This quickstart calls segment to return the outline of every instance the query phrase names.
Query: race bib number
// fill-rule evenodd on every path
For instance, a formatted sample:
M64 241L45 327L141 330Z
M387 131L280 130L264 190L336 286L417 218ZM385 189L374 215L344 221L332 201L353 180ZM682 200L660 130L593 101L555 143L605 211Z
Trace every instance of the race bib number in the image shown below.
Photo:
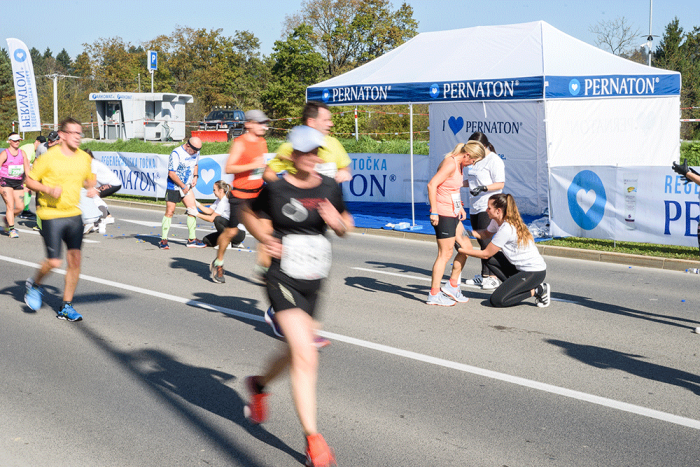
M252 170L248 178L250 180L258 180L262 179L265 168L266 167L260 167L262 168L254 169Z
M327 176L331 178L334 178L338 170L336 164L333 162L329 162L323 163L316 164L315 168L317 173L323 175Z
M327 277L330 271L332 259L331 244L325 236L321 235L305 235L291 234L283 237L282 242L283 247L281 261L281 270L290 277L303 280L315 280Z
M18 178L22 176L24 172L24 166L22 165L9 165L8 168L8 177L14 178Z
M460 193L455 193L451 195L451 196L453 204L453 211L455 215L458 215L462 206L461 200Z

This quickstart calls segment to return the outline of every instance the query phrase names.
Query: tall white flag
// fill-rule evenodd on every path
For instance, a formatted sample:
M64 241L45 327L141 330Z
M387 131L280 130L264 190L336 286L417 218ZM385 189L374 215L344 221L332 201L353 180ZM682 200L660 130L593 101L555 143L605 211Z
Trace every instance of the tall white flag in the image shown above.
M12 67L13 82L15 90L19 125L19 131L41 131L41 126L36 83L32 61L28 50L25 44L20 40L13 38L8 38L7 40Z

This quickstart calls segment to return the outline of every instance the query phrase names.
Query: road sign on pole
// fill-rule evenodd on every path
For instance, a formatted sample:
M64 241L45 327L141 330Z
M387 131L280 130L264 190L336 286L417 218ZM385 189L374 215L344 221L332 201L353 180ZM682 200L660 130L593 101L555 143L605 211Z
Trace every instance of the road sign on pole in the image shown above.
M157 70L157 67L158 55L157 51L148 51L148 69L149 71L153 71Z

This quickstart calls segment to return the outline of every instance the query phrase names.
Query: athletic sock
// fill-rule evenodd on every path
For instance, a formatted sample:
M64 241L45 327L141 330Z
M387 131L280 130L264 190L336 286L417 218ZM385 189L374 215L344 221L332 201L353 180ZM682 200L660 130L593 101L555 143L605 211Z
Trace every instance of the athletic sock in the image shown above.
M25 192L23 200L24 202L24 211L29 211L29 206L31 199L31 194Z
M14 224L12 225L10 225L8 226L9 230L13 230L15 228Z
M172 218L165 216L164 215L162 222L162 239L167 239L172 220Z
M452 287L456 287L460 284L459 283L457 280L451 279L450 278L449 282Z
M72 306L72 301L63 301L62 307L60 308L64 308L66 305L71 306Z
M435 295L439 293L440 290L436 288L431 288L430 293L431 295Z
M187 218L187 224L189 236L188 238L191 240L196 238L196 218L188 215Z
M223 266L224 262L223 260L219 260L217 257L214 261L214 265L217 266Z
M535 289L535 296L539 296L538 297L544 292L544 289L542 285L538 285Z

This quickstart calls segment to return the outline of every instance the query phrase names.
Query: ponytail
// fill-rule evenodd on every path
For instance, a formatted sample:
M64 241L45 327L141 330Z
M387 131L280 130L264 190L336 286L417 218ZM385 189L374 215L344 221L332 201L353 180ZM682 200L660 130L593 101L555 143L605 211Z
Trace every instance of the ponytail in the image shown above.
M504 213L504 222L507 222L515 228L518 240L518 246L523 247L532 242L534 242L534 239L531 233L523 221L514 199L511 194L500 193L491 196L489 199L493 201L493 206L498 209L501 209Z

